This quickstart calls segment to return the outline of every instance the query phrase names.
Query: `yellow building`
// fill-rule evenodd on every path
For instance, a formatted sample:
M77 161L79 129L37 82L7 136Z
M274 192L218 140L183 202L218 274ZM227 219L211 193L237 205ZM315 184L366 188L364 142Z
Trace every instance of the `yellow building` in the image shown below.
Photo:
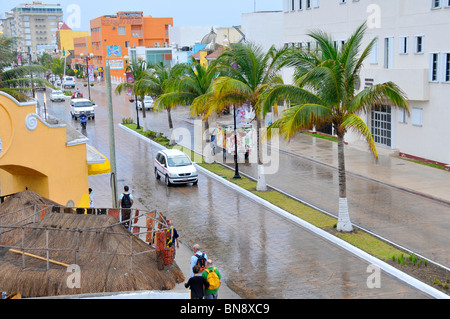
M88 37L89 35L89 31L74 31L71 29L65 24L63 24L56 33L58 49L60 52L65 51L67 56L69 51L73 51L75 48L74 44L74 40L75 38L84 37Z
M44 120L35 113L36 107L35 102L20 103L6 93L0 92L0 195L6 195L30 189L45 197L65 206L88 207L88 175L109 173L110 169L109 161L101 154L87 144L88 139L69 125L59 120Z

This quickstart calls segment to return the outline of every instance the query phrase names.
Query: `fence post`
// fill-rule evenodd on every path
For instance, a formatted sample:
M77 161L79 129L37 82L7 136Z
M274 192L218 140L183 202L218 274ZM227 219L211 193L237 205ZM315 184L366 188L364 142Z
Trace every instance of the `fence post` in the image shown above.
M47 261L46 259L47 265L47 272L49 269L49 233L47 228L46 231L46 257Z
M130 269L131 267L130 271L132 275L133 273L133 248L132 250L133 236L135 235L130 235Z
M21 241L22 249L22 267L25 268L25 263L24 246L24 240L25 230L23 225L22 228L22 237Z

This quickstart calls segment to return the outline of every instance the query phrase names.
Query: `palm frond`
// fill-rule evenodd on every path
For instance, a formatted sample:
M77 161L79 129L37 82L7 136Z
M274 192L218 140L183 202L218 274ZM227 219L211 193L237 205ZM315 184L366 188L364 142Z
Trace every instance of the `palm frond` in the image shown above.
M373 154L375 158L378 158L377 149L372 135L367 125L360 117L355 114L350 114L350 115L346 117L346 119L342 122L341 127L346 131L350 128L357 132L360 135L364 137L368 144L369 148L369 149Z
M357 94L350 102L348 106L348 112L354 113L359 111L370 112L372 109L381 107L385 105L388 105L404 109L409 113L410 112L405 93L393 82L388 82L386 83L379 84L366 88Z
M17 101L22 102L26 102L31 100L30 97L25 94L19 90L7 88L0 88L0 92L1 91L8 94L16 99Z

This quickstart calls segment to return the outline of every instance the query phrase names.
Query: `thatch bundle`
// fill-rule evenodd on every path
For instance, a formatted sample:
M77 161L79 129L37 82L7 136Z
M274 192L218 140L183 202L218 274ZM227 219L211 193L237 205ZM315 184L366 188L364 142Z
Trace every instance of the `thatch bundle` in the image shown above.
M35 219L39 220L39 215L37 210L40 209L40 206L53 205L57 206L59 204L41 196L32 190L26 190L28 191L21 192L6 198L5 202L0 205L0 226L10 225L19 226L33 223ZM0 245L11 245L21 239L21 230L9 229L2 228L4 229L0 229ZM67 208L68 211L73 211L69 208Z
M184 281L184 276L176 264L166 266L164 270L158 270L155 250L140 239L134 236L113 217L108 215L92 215L60 213L47 213L43 220L30 226L23 239L15 241L13 248L33 255L24 257L21 253L9 251L10 247L0 248L0 291L6 291L11 294L18 293L25 297L52 296L87 293L110 292L145 290L169 290L174 288L176 284ZM68 272L68 267L63 264L79 266L80 273ZM79 287L72 288L76 282L73 278L80 279ZM41 256L43 260L36 258Z

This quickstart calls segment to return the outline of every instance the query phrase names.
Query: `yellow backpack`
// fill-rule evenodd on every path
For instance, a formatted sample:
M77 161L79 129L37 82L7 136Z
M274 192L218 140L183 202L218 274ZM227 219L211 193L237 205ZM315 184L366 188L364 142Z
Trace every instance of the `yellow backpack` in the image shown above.
M219 288L221 283L220 284L220 280L216 272L215 273L216 267L214 267L211 271L207 269L203 270L206 271L208 274L206 279L209 284L208 290L215 290Z

